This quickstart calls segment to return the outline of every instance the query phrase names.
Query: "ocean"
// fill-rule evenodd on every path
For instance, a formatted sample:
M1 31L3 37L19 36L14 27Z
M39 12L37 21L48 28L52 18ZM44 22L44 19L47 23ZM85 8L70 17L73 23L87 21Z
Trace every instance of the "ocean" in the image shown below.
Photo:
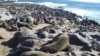
M17 2L23 2L34 3L47 6L53 8L61 8L61 9L69 11L75 13L84 17L88 17L88 18L96 21L100 23L100 1L98 0L91 1L93 0L89 1L91 0L20 0Z

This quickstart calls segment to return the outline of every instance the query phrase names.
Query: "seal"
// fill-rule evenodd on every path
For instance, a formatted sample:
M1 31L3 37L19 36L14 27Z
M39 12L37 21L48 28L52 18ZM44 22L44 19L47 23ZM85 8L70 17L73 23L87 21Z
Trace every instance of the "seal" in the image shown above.
M54 53L55 53L59 51L61 51L70 47L69 43L69 39L68 36L63 33L62 33L57 36L57 40L50 44L48 44L44 46L43 46L39 49L45 52Z
M39 51L28 51L23 53L19 56L49 56L47 53Z

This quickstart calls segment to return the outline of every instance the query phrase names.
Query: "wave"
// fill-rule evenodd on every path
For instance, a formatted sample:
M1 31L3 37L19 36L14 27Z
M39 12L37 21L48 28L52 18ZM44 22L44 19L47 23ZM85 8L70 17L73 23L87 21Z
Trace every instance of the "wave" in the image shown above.
M39 2L38 4L40 5L44 5L48 7L53 8L64 7L68 6L68 4L63 4L50 2L41 2L43 3Z
M63 4L50 2L15 2L18 3L28 3L33 4L44 5L51 8L56 8L61 7L65 7L69 4Z
M84 16L88 17L88 18L99 22L100 24L100 18L99 20L100 16L99 10L93 10L87 9L89 10L85 9L75 8L67 8L67 7L63 10L67 10L77 14L78 15L80 15L84 17Z
M78 15L85 16L87 14L88 15L92 15L93 11L81 9L79 8L66 8L63 10L67 10L77 14Z

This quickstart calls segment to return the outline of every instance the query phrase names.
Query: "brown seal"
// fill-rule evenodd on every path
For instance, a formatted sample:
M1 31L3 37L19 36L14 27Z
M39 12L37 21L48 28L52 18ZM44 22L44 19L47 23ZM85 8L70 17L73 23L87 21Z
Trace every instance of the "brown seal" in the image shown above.
M68 36L63 33L62 34L58 34L60 35L58 36L56 41L50 44L46 45L39 49L45 52L55 53L59 51L63 50L70 47L69 44L69 40Z
M23 53L19 56L49 56L47 53L39 51L28 51Z

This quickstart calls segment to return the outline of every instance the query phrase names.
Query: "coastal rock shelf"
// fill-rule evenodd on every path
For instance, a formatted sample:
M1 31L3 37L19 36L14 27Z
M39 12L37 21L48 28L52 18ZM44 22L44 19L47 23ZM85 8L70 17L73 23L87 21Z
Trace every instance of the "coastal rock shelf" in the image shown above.
M99 56L100 54L100 24L97 22L93 20L88 19L87 17L83 17L74 13L67 11L65 11L61 9L55 9L51 8L41 5L32 4L26 3L0 3L0 56Z

